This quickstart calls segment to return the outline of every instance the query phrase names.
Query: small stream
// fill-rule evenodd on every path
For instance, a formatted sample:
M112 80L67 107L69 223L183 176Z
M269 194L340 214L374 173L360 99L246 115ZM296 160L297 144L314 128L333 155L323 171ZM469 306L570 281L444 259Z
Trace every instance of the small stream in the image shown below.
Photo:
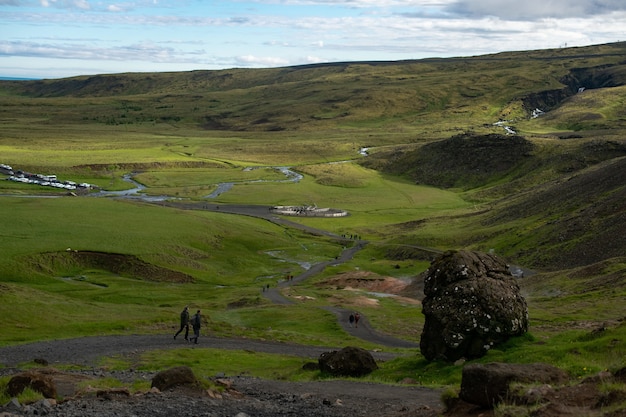
M280 172L285 175L286 179L284 180L255 180L251 181L231 182L219 183L214 191L208 195L203 198L211 199L215 198L224 193L230 190L237 184L255 183L266 182L276 182L280 183L289 182L297 183L303 179L303 175L296 172L287 167L274 167L272 168ZM250 171L255 169L264 168L262 167L249 167L244 169L244 171Z
M126 182L133 184L134 188L118 191L101 191L89 194L90 197L117 197L132 198L150 202L166 201L173 198L170 196L165 195L159 196L150 196L140 193L147 187L133 179L133 174L125 174L122 179Z
M149 196L142 193L147 187L133 179L134 174L125 174L122 179L126 182L133 184L134 188L118 191L101 191L89 194L92 197L114 197L135 198L143 201L154 202L169 200L171 196L164 195L160 196ZM290 182L297 183L303 179L303 175L296 172L286 167L273 167L287 177L283 180L258 180L235 182L229 182L219 183L214 191L203 198L210 199L215 198L224 193L230 190L237 184L269 182L279 182L277 183ZM247 170L259 169L256 167L244 168Z

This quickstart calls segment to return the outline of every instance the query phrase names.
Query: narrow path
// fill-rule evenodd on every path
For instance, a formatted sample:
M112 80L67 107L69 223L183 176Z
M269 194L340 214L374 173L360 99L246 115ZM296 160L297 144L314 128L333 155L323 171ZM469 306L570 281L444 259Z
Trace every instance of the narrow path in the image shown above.
M93 336L70 339L45 341L19 345L0 347L0 364L10 368L22 363L30 362L37 358L45 359L50 364L73 364L81 366L96 366L103 357L121 356L131 359L145 351L159 349L174 349L184 347L193 348L211 348L233 350L241 350L295 356L317 360L321 353L338 349L334 347L314 346L239 338L221 338L201 335L198 345L188 343L181 337L175 340L170 333L166 335L125 335ZM378 352L373 352L374 358L382 360L388 360L398 356L392 353Z
M187 209L219 211L225 213L251 216L261 218L277 224L302 230L315 235L325 235L346 242L346 238L330 232L293 222L273 214L268 206L248 205L221 205L210 203L188 203L168 202L163 205ZM350 326L348 318L352 311L344 308L328 306L323 308L335 314L344 331L353 336L369 342L389 347L410 348L420 348L418 343L395 338L376 331L370 324L368 319L362 314L358 329ZM289 281L281 281L278 286L265 289L261 294L275 304L287 305L295 303L281 294L281 289L294 285L322 272L328 266L338 265L352 259L356 253L367 245L369 241L357 240L352 246L347 248L335 259L318 263Z
M396 338L376 331L370 324L366 316L361 313L361 319L358 327L351 326L349 322L349 316L354 311L339 307L328 306L322 308L330 312L334 313L337 318L338 322L346 333L366 341L390 347L407 348L419 348L419 344L417 343ZM276 287L270 288L264 291L263 295L273 303L287 305L295 302L287 298L281 294L281 289L289 287L317 274L321 273L326 266L340 264L352 258L355 253L363 247L368 242L358 242L355 246L343 251L340 257L334 260L318 263L306 271L289 281L283 281Z

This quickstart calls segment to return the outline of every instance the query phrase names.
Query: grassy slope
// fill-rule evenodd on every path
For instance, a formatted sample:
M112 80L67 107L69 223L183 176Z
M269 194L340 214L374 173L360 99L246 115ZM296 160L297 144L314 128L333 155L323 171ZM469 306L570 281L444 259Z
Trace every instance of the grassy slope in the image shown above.
M372 246L347 265L325 271L326 276L356 268L397 276L415 275L426 266L415 247L492 249L531 266L555 270L522 282L530 304L534 336L516 342L486 359L549 361L573 370L589 359L594 370L615 365L615 358L600 359L612 337L623 340L624 330L617 320L623 317L623 260L601 258L623 254L623 189L623 134L623 87L611 87L623 82L624 44L469 58L392 63L333 64L266 70L236 70L171 74L121 74L35 82L0 82L0 153L5 163L37 172L52 172L112 189L124 187L120 174L140 169L140 179L159 193L196 198L207 194L218 181L275 178L272 170L242 171L249 165L290 165L307 175L301 184L237 186L218 201L269 204L309 203L350 209L354 216L330 221L306 220L310 224L341 233L358 233L373 241ZM309 314L306 304L284 311L258 298L258 284L286 273L285 265L265 254L277 249L293 268L294 259L310 261L336 256L337 245L255 221L208 213L186 213L107 200L2 198L2 217L13 219L1 232L12 243L2 255L2 317L10 317L1 342L117 331L165 331L181 305L192 301L212 312L214 332L316 343L344 343L331 314L322 314L303 329L300 324ZM510 160L508 169L488 169L481 175L464 175L473 165L456 159L454 189L411 185L418 177L407 178L417 162L433 161L426 144L464 132L503 133L491 123L510 118L533 146L524 158ZM67 247L138 255L148 262L192 275L198 282L184 285L145 282L82 264L43 262L40 253L64 252ZM372 312L373 323L402 332L408 309L385 300L385 315ZM379 169L394 161L393 176L348 163L332 165L322 163L357 158L360 147L373 147L368 166ZM590 89L556 106L554 92L594 82L603 89ZM612 324L604 337L586 338L599 319ZM527 120L531 103L553 110L540 119ZM10 183L2 184L2 192L30 194L33 187ZM421 368L434 374L458 371L421 364ZM419 334L419 317L404 335L413 339ZM449 172L444 163L434 163L430 175ZM596 257L583 258L577 250L596 249ZM34 315L48 318L37 325L22 318ZM568 324L589 322L568 333L562 331ZM304 287L303 294L325 295L312 287ZM243 308L226 309L228 302L236 302ZM602 310L590 306L601 300L606 304ZM572 276L581 284L573 289Z

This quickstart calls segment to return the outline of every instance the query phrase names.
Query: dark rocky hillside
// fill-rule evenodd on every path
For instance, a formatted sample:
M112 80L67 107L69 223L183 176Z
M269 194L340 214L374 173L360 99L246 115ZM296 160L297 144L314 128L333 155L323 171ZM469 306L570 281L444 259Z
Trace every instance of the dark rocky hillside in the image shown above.
M523 98L523 102L526 109L530 111L539 108L544 110L549 110L560 104L563 100L576 94L581 88L586 89L592 89L616 87L626 84L626 68L623 62L615 65L602 65L594 67L584 68L574 68L566 75L559 80L564 86L559 89L549 90L528 94Z
M407 152L395 151L388 153L375 155L373 159L363 161L363 165L370 167L381 164L382 158L383 170L390 173L409 177L416 183L445 188L472 188L485 185L504 177L516 170L520 164L530 157L534 146L531 142L520 136L509 136L497 134L479 135L464 134L455 136L449 139L426 144L415 151Z
M536 187L526 192L511 197L497 206L493 213L485 217L484 224L504 223L539 217L545 220L532 230L517 233L521 240L535 240L542 250L525 250L515 256L536 267L556 270L588 265L605 259L623 256L626 245L626 155L599 164L554 181Z
M487 135L471 135L467 134L424 145L415 150L384 153L375 155L363 163L396 175L405 175L417 183L446 188L482 189L473 196L503 196L490 204L488 211L481 211L470 217L481 227L509 227L515 234L518 248L506 248L507 256L534 268L552 270L566 269L595 263L610 258L623 256L626 243L626 139L570 139L566 153L543 154L532 141L519 136ZM529 225L523 229L513 225L520 223ZM469 239L468 244L481 239Z

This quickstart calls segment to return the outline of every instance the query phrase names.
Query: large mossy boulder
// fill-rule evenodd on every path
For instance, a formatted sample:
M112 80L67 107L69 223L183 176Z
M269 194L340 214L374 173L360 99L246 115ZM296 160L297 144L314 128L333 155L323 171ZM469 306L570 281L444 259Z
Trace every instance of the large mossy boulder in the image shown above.
M526 302L521 294L517 280L510 272L507 263L496 255L472 251L451 251L443 254L432 263L426 274L424 285L423 313L426 318L420 341L420 349L426 360L438 360L455 361L462 358L472 359L483 356L488 350L512 337L524 334L528 329L528 311Z

